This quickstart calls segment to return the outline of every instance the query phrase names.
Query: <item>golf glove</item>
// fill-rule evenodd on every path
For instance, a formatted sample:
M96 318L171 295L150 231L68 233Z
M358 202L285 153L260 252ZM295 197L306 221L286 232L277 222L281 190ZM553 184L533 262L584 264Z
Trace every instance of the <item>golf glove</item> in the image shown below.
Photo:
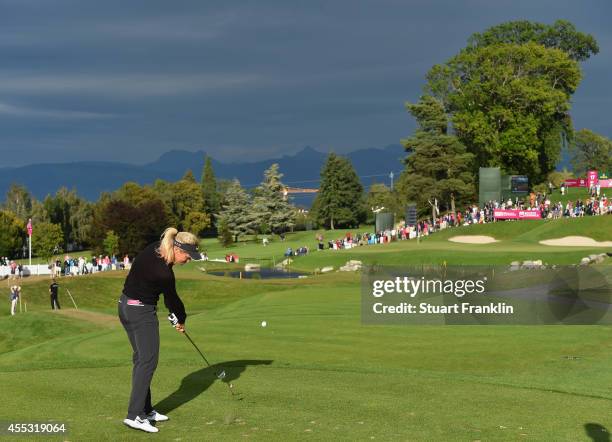
M170 313L168 316L168 319L172 325L172 326L176 327L179 323L178 319L174 313Z

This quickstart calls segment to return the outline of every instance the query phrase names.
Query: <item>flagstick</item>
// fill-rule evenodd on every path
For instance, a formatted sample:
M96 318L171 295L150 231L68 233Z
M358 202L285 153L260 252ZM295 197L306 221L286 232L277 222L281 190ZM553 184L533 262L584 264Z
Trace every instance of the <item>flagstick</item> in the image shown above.
M78 308L69 290L67 288L66 290L72 301L75 307L75 309L79 310L78 309Z
M32 263L31 257L32 253L32 234L33 230L32 225L32 220L31 217L28 221L27 227L29 242L29 266L31 269Z

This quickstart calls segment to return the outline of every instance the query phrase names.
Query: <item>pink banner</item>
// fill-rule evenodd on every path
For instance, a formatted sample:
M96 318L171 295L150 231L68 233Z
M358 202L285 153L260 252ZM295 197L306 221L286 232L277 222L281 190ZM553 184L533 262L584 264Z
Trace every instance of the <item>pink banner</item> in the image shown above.
M529 210L507 209L494 209L494 218L497 219L541 219L541 212L538 210Z
M29 236L32 236L33 229L32 226L32 221L30 218L28 221L27 227L27 231Z
M590 182L594 184L599 184L603 188L608 188L612 187L612 179L599 179L595 180L591 179L591 180L584 178L579 178L577 179L568 179L564 181L565 186L570 187L589 187L588 184Z
M587 187L587 180L584 178L581 178L577 179L569 179L565 180L564 184L568 187Z

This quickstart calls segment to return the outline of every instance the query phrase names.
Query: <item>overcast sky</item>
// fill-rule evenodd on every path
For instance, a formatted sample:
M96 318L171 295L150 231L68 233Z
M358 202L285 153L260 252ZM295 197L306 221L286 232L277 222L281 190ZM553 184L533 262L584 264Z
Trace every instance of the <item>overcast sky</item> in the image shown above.
M471 34L505 21L523 19L551 23L560 18L572 21L580 31L593 34L600 45L600 53L582 65L584 78L573 100L572 114L576 128L586 127L612 138L612 89L609 84L612 77L612 2L608 0L590 1L548 0L480 0L264 1L240 2L129 0L0 0L0 167L46 162L67 162L81 160L108 160L141 163L153 161L162 153L173 149L204 150L219 160L234 161L261 159L293 153L308 145L322 151L342 152L397 143L414 129L414 123L404 109L404 102L419 99L427 69L457 53Z

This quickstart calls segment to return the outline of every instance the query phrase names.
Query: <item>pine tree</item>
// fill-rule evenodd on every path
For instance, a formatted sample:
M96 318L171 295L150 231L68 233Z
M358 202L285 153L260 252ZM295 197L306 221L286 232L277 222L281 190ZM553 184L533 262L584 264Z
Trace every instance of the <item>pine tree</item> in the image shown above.
M257 222L250 207L250 200L249 196L241 186L239 181L236 178L228 188L225 195L225 202L220 214L220 220L226 223L229 230L234 236L236 243L241 235L255 232L256 228Z
M218 224L218 234L219 234L218 238L221 243L224 247L227 247L233 243L233 237L228 225L226 221L221 217Z
M398 183L399 192L403 195L406 201L415 201L421 214L428 212L430 208L429 203L437 199L449 210L454 211L455 202L464 203L471 201L475 195L472 171L473 154L467 153L465 146L455 136L447 134L448 123L441 102L430 96L423 96L417 104L407 104L407 108L417 121L418 127L414 135L401 141L407 151L413 153L405 159L406 167Z
M201 182L204 206L204 212L211 215L211 220L213 220L213 227L215 224L215 216L219 214L220 210L220 197L217 182L212 165L211 157L206 156L205 163L203 170Z
M278 171L279 167L276 163L264 172L264 181L257 187L252 209L253 216L257 221L260 233L268 233L269 231L279 234L290 230L294 225L295 207L290 204L285 198L284 193L285 187L281 182L282 174Z
M358 227L359 223L364 221L366 213L363 197L363 187L352 165L348 159L330 153L321 172L321 185L317 196L313 204L314 217L322 224L332 229L339 227Z

